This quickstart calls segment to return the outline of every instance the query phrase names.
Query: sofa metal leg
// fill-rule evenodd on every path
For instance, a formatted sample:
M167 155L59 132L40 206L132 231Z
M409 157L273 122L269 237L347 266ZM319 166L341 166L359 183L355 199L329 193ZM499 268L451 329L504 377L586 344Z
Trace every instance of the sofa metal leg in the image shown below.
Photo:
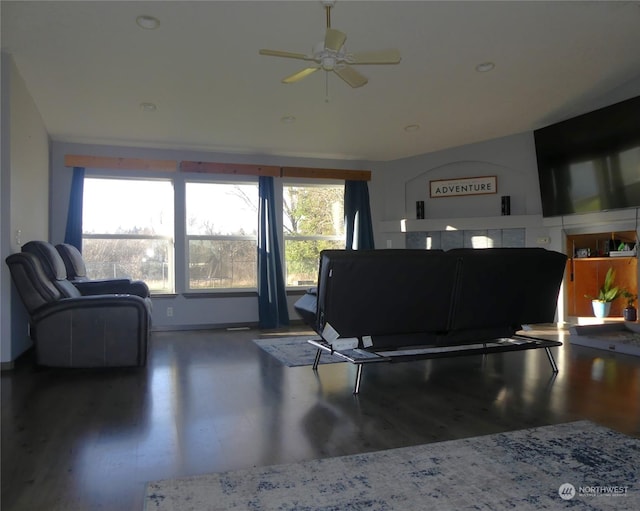
M313 365L313 370L316 371L317 371L318 366L322 352L323 350L320 348L318 348L316 353Z
M357 368L356 378L354 390L353 394L359 394L360 387L362 375L362 372L363 364L359 363L361 364L356 364Z
M554 373L558 373L559 371L557 365L549 347L545 347L545 350Z

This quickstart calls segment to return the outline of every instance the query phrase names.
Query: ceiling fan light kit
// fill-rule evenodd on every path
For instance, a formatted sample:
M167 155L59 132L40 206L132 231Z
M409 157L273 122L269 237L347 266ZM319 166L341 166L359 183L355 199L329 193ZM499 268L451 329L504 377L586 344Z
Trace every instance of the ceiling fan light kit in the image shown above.
M487 61L479 64L475 67L476 71L482 73L488 72L494 69L496 65L492 62Z
M350 65L357 65L380 64L384 65L400 63L401 58L399 51L395 49L390 49L357 53L350 53L346 51L344 44L347 38L346 34L338 30L331 28L330 12L336 1L322 0L322 4L326 11L326 31L324 40L315 44L311 55L278 50L262 49L258 52L261 55L288 58L312 62L315 63L281 80L287 84L294 83L321 69L327 72L333 72L353 88L360 87L368 83L368 79Z

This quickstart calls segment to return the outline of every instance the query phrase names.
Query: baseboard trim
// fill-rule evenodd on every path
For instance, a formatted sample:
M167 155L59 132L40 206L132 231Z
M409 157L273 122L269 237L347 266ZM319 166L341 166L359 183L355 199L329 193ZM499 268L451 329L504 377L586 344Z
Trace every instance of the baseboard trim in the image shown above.
M192 325L167 325L153 326L151 329L152 332L179 331L213 330L224 330L259 329L259 323L255 322L246 323L204 324ZM304 324L302 320L295 319L290 321L290 326L299 326Z
M233 323L227 324L208 324L186 325L169 325L153 326L151 330L152 332L175 331L184 331L207 330L221 330L233 328L236 329L240 328L253 329L258 329L258 323L237 324Z

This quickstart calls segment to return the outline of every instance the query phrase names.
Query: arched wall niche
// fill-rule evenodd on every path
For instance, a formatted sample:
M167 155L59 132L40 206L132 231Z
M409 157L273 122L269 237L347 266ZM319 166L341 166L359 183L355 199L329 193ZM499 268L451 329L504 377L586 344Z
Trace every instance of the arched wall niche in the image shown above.
M488 217L501 215L501 196L510 196L511 208L511 215L523 215L528 214L526 196L526 192L523 188L524 181L521 170L485 161L475 161L468 160L452 162L431 168L411 179L405 183L405 218L416 219L416 201L424 201L425 219L431 219L477 217ZM434 180L478 177L483 176L497 176L497 192L493 194L472 195L431 198L429 191L429 183Z

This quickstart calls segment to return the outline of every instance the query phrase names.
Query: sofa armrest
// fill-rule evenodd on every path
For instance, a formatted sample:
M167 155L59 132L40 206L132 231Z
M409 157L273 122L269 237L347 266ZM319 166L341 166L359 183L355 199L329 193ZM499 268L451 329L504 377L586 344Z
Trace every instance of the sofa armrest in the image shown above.
M316 332L318 328L317 319L317 288L310 288L306 293L295 302L294 307L295 311L299 314L305 324L310 327Z

